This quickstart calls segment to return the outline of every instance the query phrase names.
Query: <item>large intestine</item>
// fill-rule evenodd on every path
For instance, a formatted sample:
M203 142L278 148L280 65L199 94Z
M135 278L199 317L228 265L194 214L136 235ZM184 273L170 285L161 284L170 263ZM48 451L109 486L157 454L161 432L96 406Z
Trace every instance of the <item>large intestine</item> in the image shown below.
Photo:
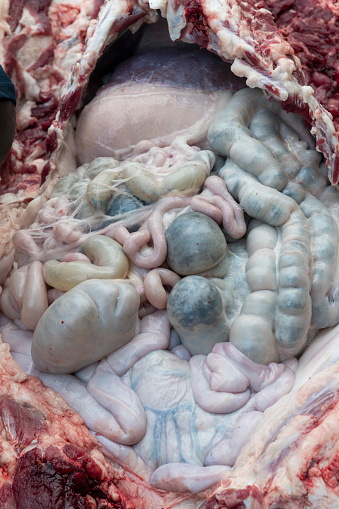
M83 280L97 278L128 278L128 263L145 272L137 282L140 297L145 301L149 286L142 288L147 271L158 268L169 269L184 279L175 286L168 303L169 316L185 347L193 354L207 354L216 342L227 339L253 360L260 363L276 362L300 353L319 329L337 323L339 311L336 295L337 218L335 209L331 210L328 205L336 201L337 189L327 185L319 155L310 146L311 141L298 118L281 112L279 104L269 104L258 90L243 89L236 92L211 126L208 137L209 145L215 152L185 145L181 132L173 134L172 150L186 155L186 163L163 169L151 163L135 163L133 157L122 160L100 156L59 181L52 195L30 229L16 233L14 239L20 261L35 263L37 258L44 263L43 274L47 284L61 291L69 290ZM61 261L68 252L80 249L89 261ZM223 163L215 160L218 152L229 158ZM160 293L163 285L159 277L152 289L157 283ZM162 143L153 143L147 154ZM188 312L191 307L197 310L194 317ZM243 211L248 219L247 235ZM164 308L153 299L152 306Z
M141 321L140 333L120 351L113 353L106 358L72 375L64 374L55 375L39 372L30 359L30 342L32 333L7 326L2 332L4 340L10 344L13 357L23 370L41 379L43 383L57 391L83 418L87 426L94 432L106 451L124 463L128 457L127 465L156 487L168 490L198 492L217 482L222 474L230 469L242 448L262 418L262 412L289 391L293 385L295 377L296 362L264 366L253 363L229 343L216 345L210 355L194 355L189 362L166 350L170 339L170 330L165 311L158 311Z
M218 108L210 101L204 121L192 139L188 125L182 130L180 108L174 112L179 122L168 136L148 139L142 123L128 116L128 127L138 129L139 137L127 140L126 147L102 155L100 143L94 143L89 156L83 143L81 115L77 132L77 147L82 154L76 170L59 179L49 200L41 208L31 226L14 234L18 265L6 282L1 298L2 311L12 320L1 332L19 366L57 391L82 417L107 451L157 488L195 493L207 489L234 465L238 454L264 416L263 412L292 388L298 363L293 356L299 355L320 329L339 322L337 256L337 207L330 207L338 200L337 189L328 185L324 165L299 117L283 113L277 103L269 103L260 91L245 89L219 91ZM189 105L215 92L188 88ZM98 94L93 108L111 93L115 102L118 83ZM96 114L87 128L97 137L101 120ZM152 85L147 81L142 87L146 98ZM141 112L149 109L148 101L139 104ZM162 106L173 114L174 102ZM106 121L117 124L118 120L108 115ZM89 102L84 116L93 106ZM33 296L39 306L32 306Z

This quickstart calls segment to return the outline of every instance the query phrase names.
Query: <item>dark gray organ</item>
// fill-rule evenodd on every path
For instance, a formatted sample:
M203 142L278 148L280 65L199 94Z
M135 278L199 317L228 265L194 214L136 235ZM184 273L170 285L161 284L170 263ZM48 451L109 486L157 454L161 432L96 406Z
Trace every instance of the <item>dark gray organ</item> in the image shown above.
M224 312L222 299L218 288L211 282L207 279L199 276L188 276L175 285L169 297L167 309L169 320L180 337L182 343L189 351L192 355L199 354L208 354L216 343L226 341L228 337L228 325Z
M168 249L167 262L171 269L181 275L191 275L206 271L216 266L224 258L227 248L226 240L221 230L215 221L204 214L198 213L188 213L178 216L166 231L166 237Z

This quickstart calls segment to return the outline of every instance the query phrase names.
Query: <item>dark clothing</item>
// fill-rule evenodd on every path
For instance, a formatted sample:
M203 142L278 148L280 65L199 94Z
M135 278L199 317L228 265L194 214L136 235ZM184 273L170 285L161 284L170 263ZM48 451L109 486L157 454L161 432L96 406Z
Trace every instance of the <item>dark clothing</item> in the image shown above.
M16 105L16 99L15 88L12 82L8 76L5 72L1 65L0 66L0 100L12 100L15 105Z

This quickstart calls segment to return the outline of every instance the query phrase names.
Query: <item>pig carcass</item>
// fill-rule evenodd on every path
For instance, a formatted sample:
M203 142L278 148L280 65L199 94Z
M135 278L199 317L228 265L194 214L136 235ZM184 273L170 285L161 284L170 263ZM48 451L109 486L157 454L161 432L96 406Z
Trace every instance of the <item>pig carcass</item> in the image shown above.
M143 21L151 22L156 20L157 15L153 8L160 9L163 16L167 18L169 28L169 32L173 40L181 39L186 42L193 42L198 44L202 47L204 47L217 54L227 61L233 61L232 70L235 74L242 77L246 77L248 86L261 88L267 92L268 96L272 99L279 99L284 107L289 111L292 109L305 117L306 122L313 123L313 132L317 137L318 148L323 151L327 159L327 166L329 170L331 179L334 183L337 181L338 151L338 143L331 117L317 101L314 97L311 88L306 86L300 65L299 60L295 57L292 49L281 36L273 22L272 18L268 11L264 9L264 5L243 5L239 2L231 6L221 4L216 6L207 2L200 5L194 5L183 3L178 5L171 2L159 5L147 4L137 4L133 5L126 2L120 2L116 3L106 2L101 9L97 20L90 22L91 17L95 11L95 6L84 4L79 8L77 12L73 11L73 19L71 15L71 10L66 8L63 4L57 3L53 6L53 2L48 10L38 9L35 6L31 7L27 5L23 9L21 13L24 19L30 16L37 17L41 14L41 19L48 17L51 14L56 13L59 21L58 27L64 29L71 26L72 22L77 24L81 19L85 26L89 25L86 42L83 43L83 38L84 32L79 30L75 30L77 36L70 38L71 28L66 35L58 32L59 36L56 40L61 45L57 47L63 57L68 53L65 48L72 48L75 44L75 51L79 51L79 58L76 64L73 68L69 78L66 80L60 96L60 103L56 108L58 111L56 118L52 123L47 139L47 161L44 162L45 156L43 147L38 155L33 153L35 159L30 159L35 169L31 171L36 177L35 183L40 183L40 171L42 174L42 179L46 180L37 198L28 205L21 219L23 225L29 226L36 218L38 212L44 210L45 205L53 207L52 203L47 202L55 188L56 183L61 177L65 177L72 172L78 171L78 182L89 176L80 172L83 170L77 169L76 153L76 147L74 144L72 131L75 120L75 117L70 121L71 116L77 107L82 106L82 102L90 104L89 102L93 95L91 89L94 85L95 77L95 73L93 73L94 78L89 83L86 90L86 94L81 98L84 88L88 80L89 76L101 54L108 43L112 43L114 39L118 38L119 33L123 30L130 26L134 32ZM256 180L248 177L241 172L249 169L244 167L244 164L252 164L252 162L248 163L244 162L241 157L241 148L236 152L236 147L232 145L229 152L224 150L225 139L220 139L225 131L224 125L232 118L235 117L241 130L244 126L243 122L243 118L248 110L254 109L253 115L250 120L252 124L251 131L257 139L262 141L263 144L268 143L264 133L260 132L262 125L271 126L278 122L276 115L277 115L276 106L273 107L273 111L264 114L267 118L262 123L260 118L256 118L257 113L260 113L264 100L260 94L256 94L252 95L245 89L231 99L231 105L225 116L219 115L219 123L214 124L209 136L209 146L201 146L207 153L211 146L217 152L229 157L227 164L223 166L224 170L219 171L219 177L221 176L226 183L228 188L232 190L233 197L239 201L249 216L253 217L260 222L251 224L251 232L262 226L260 221L266 222L267 217L263 215L255 216L252 209L260 206L260 201L263 203L276 200L282 200L280 209L276 212L276 217L285 213L285 207L290 205L289 199L295 203L301 203L305 202L302 212L308 218L312 216L312 205L320 207L320 210L316 213L328 217L327 227L329 221L331 227L328 233L328 240L336 231L336 222L324 208L322 204L326 200L335 210L336 206L336 194L326 184L326 177L323 168L319 171L308 170L303 172L298 170L307 167L306 158L308 155L308 145L303 147L304 152L302 156L304 162L297 169L292 167L291 171L300 171L290 176L292 181L297 177L297 182L296 187L288 188L288 192L285 192L285 198L275 194L271 195L267 192L267 186L280 192L283 187L281 184L277 183L277 179L282 178L276 167L274 169L278 175L273 174L278 178L271 180L269 175L263 184L257 174L255 176L259 181L260 184L258 188L259 194L258 203L253 204L253 202L242 200L241 191L238 190L242 185L246 191L251 188L251 185L256 186ZM264 362L277 361L288 359L289 356L300 353L300 349L303 349L307 341L311 341L317 328L332 325L336 323L336 286L337 288L336 276L327 289L322 289L323 293L330 292L329 307L324 307L323 301L318 299L313 305L313 309L311 312L310 302L306 302L305 309L309 310L303 315L302 321L306 322L306 329L299 333L297 344L297 349L293 343L295 327L294 321L287 335L292 344L288 344L286 348L280 348L280 353L277 353L274 341L270 345L269 358L265 359ZM17 260L22 267L28 262L36 264L30 266L29 270L32 275L39 275L36 277L41 277L41 272L38 265L41 262L33 261L40 257L34 249L35 241L33 237L33 243L27 243L27 236L20 233L14 239L18 254ZM40 259L44 262L53 257L49 254L55 254L62 244L63 250L62 255L77 248L83 241L82 235L85 233L81 230L79 235L75 234L67 239L65 238L73 232L67 231L63 231L59 237L55 237L47 243L47 238L42 239L46 242L46 250L47 256ZM175 306L170 304L168 310L172 315L172 324L177 331L180 337L182 346L187 345L183 349L178 351L176 356L181 355L188 355L187 359L189 359L191 354L186 352L191 348L192 335L186 334L187 324L183 326L184 331L182 331L176 321L180 319ZM330 267L331 263L335 263L335 254L331 252L322 259L323 252L322 247L325 243L322 243L317 252L317 243L312 241L316 253L312 267L315 274L318 274L319 280L323 275L323 267L327 268L327 272L330 273ZM18 201L26 205L26 201L30 200L33 194L26 193L27 189L25 183L29 184L28 178L22 178L22 192L17 193L18 189L12 189L13 193L4 195L4 201L15 204L7 206L7 212L11 206L12 214L15 209L16 219L19 214L17 210ZM211 374L211 369L213 357L208 357L211 348L207 351L191 352L194 360L190 360L192 377L196 371L200 369L205 370L205 374ZM51 50L47 44L46 50L47 60L39 63L44 67L44 71L47 75L44 81L39 82L41 75L35 78L37 86L41 83L46 87L52 89L49 74L54 69L54 65L47 65L53 59L49 60L48 53L51 54ZM170 472L165 470L165 482L168 477L172 478L174 492L180 483L180 476L187 479L189 470L181 472L180 465L175 465ZM228 503L227 498L229 493L226 489L230 483L226 482L222 487L217 490L216 494L206 494L199 498L208 498L210 504L223 503L223 492L225 495L226 504ZM140 255L138 259L138 254L132 252L133 248L129 251L127 243L125 247L125 244L128 240L126 232L123 230L118 233L116 240L122 244L125 252L131 258L135 256L136 265L140 267ZM35 134L28 131L30 128L31 117L30 112L34 116L34 110L37 115L34 118L38 119L38 113L34 108L32 104L27 105L27 101L24 101L28 114L22 125L23 131L27 130L27 134ZM290 145L295 144L294 153L302 148L298 144L298 140L294 139L289 121L284 116L283 121L286 121L284 125L284 133L290 136ZM239 303L235 307L243 306L247 297L254 293L248 291L242 281L238 278L235 283L234 287L243 287L243 292L239 297ZM303 223L296 212L291 222L292 230L286 227L286 235L297 235L295 224L300 229ZM12 245L10 241L8 244L10 246L4 254L6 256L4 266L4 278L12 264ZM288 166L288 156L284 154L282 149L278 147L274 153L277 160ZM198 167L205 168L209 165L213 167L212 156L206 153L205 157L199 160ZM152 203L154 196L151 192L151 198L149 189L143 189L139 198L147 203ZM46 270L51 278L60 279L59 275L55 278L57 267L45 264L45 273L44 277L46 278ZM27 312L16 308L17 316L15 314L10 318L17 319L25 320L30 329L31 325L26 321ZM235 215L235 223L241 231L242 225L236 204L232 203L233 211ZM306 145L310 140L299 122L297 131ZM112 353L113 357L112 361L115 367L113 375L120 369L114 362L126 363L126 360L119 360L119 349L117 354ZM253 310L249 314L253 317L253 311L258 304L255 300L251 299L247 301L246 311ZM42 224L46 227L45 231L49 230L51 223L45 222L47 211L40 215L40 221L36 227ZM200 405L207 405L202 400L201 394L204 394L204 387L201 387L201 392L196 390L195 399ZM38 29L43 31L37 34L39 42L44 40L42 36L46 35L46 27L49 23L45 23ZM231 315L224 318L233 324L235 316L239 316L239 309L233 309ZM259 386L254 389L255 384L251 382L242 392L246 394L247 387L250 387L250 392L260 394ZM245 348L245 354L254 357L254 361L262 362L262 358L256 356L256 353ZM157 478L158 486L168 488L170 484L163 483L163 479L160 471ZM90 372L90 378L86 380L93 392L95 392L95 380L92 380L93 372ZM193 284L195 284L196 292L201 294L202 290L201 287L202 283L199 278L198 280L193 280ZM281 332L279 332L282 343L286 339L285 322L282 322ZM265 504L266 502L263 495L258 496L253 503ZM68 217L62 210L51 208L52 213L59 213L64 219ZM18 158L14 151L10 157L8 164L13 164ZM149 499L148 508L152 503L154 507L158 507L159 499ZM189 507L188 504L200 504L192 498L190 502L188 499L184 503L184 507ZM189 205L189 201L172 204L171 209L175 205L182 207ZM87 202L90 207L99 207L91 197ZM211 395L210 387L205 387L207 400ZM314 318L316 318L316 323L312 322L311 329L309 325L312 313ZM240 349L244 350L244 346L241 341L235 344ZM123 377L131 366L126 366L128 368L120 370ZM200 272L204 276L208 267L203 266ZM314 161L308 161L308 164L319 166L319 162ZM182 161L179 157L181 151L175 153L179 160L179 169ZM150 303L152 299L151 291L147 291L147 295ZM191 151L188 155L188 160L195 160ZM132 371L130 382L124 381L125 384L133 383L133 373ZM125 484L128 496L132 490L128 490L128 480ZM243 142L248 144L251 140L245 136ZM274 232L270 230L269 235L270 240L274 237ZM283 368L285 371L293 373L293 368ZM158 259L154 262L156 267L162 264ZM170 507L174 504L173 500L167 503L166 507ZM140 355L141 359L148 350L146 347L146 351L141 349L142 355ZM145 161L141 156L142 150L138 162L139 164ZM14 29L20 30L24 24L19 24ZM90 178L98 178L95 170ZM91 162L86 160L87 155L81 162L87 164ZM135 190L141 186L138 184L132 188L135 195ZM49 375L42 375L46 384ZM253 482L254 487L250 493L255 492L256 479ZM189 483L183 483L184 489L188 489ZM165 279L165 276L169 277L169 273L160 273ZM138 335L136 335L134 344L138 345ZM33 72L41 67L40 66L33 66ZM168 342L166 346L157 346L158 348L163 349L168 347ZM292 499L299 496L298 493L291 495ZM21 11L17 3L11 4ZM20 67L18 63L17 75L20 75ZM261 191L260 185L265 185L266 189ZM220 276L213 274L208 274L208 276L214 276L220 279ZM113 456L117 457L117 448L115 448ZM192 274L196 274L200 271L195 268ZM257 411L256 403L251 402L254 404L253 410ZM243 84L238 84L235 88L242 88ZM225 221L225 229L229 225L229 221ZM198 472L193 469L192 472L193 477ZM217 476L220 476L221 470L216 470ZM15 33L7 39L10 43L11 37L15 37ZM252 106L254 102L257 104L257 110ZM275 227L285 223L284 222L274 224ZM236 463L234 473L239 471ZM266 249L269 247L265 245L258 248ZM244 271L244 260L241 267L241 271ZM131 496L132 500L136 501L135 494ZM20 119L24 117L25 110L23 110ZM306 262L305 268L308 270L309 262ZM254 362L250 369L255 371ZM180 268L180 275L186 275ZM232 137L231 130L226 136ZM294 204L290 212L294 212L295 206ZM167 239L168 246L170 246L169 235ZM287 463L282 465L282 469L286 468ZM267 289L260 288L255 291L262 290L267 291ZM64 13L66 22L60 13ZM268 134L274 133L274 127ZM313 189L310 180L315 183ZM56 230L59 235L62 228ZM26 272L23 267L20 274ZM295 393L291 393L291 398L295 397ZM179 475L173 469L178 468ZM23 154L22 159L24 160L27 154ZM243 326L238 322L238 329ZM232 355L228 352L227 360ZM100 375L100 368L95 368ZM270 402L269 407L274 401L274 397ZM261 408L263 411L266 407L264 404ZM316 199L324 193L320 200ZM169 257L168 263L173 265ZM154 267L146 266L146 270ZM209 407L209 411L213 412L213 408ZM251 252L256 249L249 247ZM264 429L269 429L273 432L267 425ZM192 382L193 391L194 393L194 382ZM46 120L46 127L50 120ZM58 197L58 190L54 197ZM330 257L330 264L326 259ZM214 354L221 354L218 350ZM291 383L286 390L290 390ZM272 406L271 413L275 407L277 406ZM27 80L29 81L28 75L25 75ZM77 146L79 153L79 140ZM95 224L91 227L98 228ZM232 237L232 232L227 233ZM216 265L213 261L212 268ZM336 244L333 251L336 252ZM19 140L18 145L22 148ZM36 162L39 158L43 160ZM58 384L56 377L56 388ZM276 394L283 395L277 391ZM30 120L27 125L27 118ZM198 215L198 220L201 221L201 219ZM234 248L233 255L237 248ZM202 358L207 354L206 359ZM21 54L26 54L23 50ZM15 167L20 169L20 165ZM198 183L195 187L200 187ZM93 212L98 212L97 208ZM319 230L321 225L317 225ZM167 279L166 284L170 284ZM8 296L10 290L6 292ZM198 357L193 354L198 353ZM106 452L108 455L108 450L106 447ZM236 504L241 499L238 498ZM165 503L161 501L161 506ZM242 233L238 234L241 238ZM118 39L116 44L120 43ZM257 119L257 125L254 124ZM17 153L21 151L18 148ZM213 187L213 181L210 185ZM64 291L62 288L58 291ZM205 468L208 468L205 462ZM176 485L176 479L179 479ZM233 261L234 257L230 256ZM40 132L39 136L43 136ZM89 159L93 159L92 155ZM18 177L14 176L14 180ZM58 201L57 207L60 205ZM37 244L39 246L39 238ZM317 266L318 259L320 261ZM306 293L310 291L308 288ZM238 337L238 333L234 335ZM34 358L38 362L37 357ZM250 448L250 444L246 447ZM31 39L27 38L28 42ZM106 169L102 168L103 172ZM132 176L128 175L129 179ZM301 196L302 192L305 195ZM174 233L174 238L177 236ZM267 257L267 262L270 260ZM194 341L197 339L194 336ZM218 344L218 339L215 343ZM271 380L272 384L275 381ZM245 495L242 500L245 500ZM33 119L33 126L35 121ZM165 155L167 157L168 151ZM154 302L156 305L156 298ZM15 346L13 350L15 353ZM136 370L138 367L132 369ZM51 42L50 39L47 43ZM35 46L35 40L33 47ZM83 48L80 46L83 44ZM145 399L144 404L146 405Z

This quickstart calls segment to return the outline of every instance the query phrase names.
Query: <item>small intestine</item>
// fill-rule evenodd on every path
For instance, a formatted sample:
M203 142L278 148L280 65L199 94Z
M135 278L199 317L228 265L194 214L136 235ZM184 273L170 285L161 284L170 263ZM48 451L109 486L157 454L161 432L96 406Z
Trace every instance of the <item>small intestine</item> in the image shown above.
M10 329L5 335L20 366L60 392L83 417L89 427L108 441L122 443L141 456L153 446L153 455L148 466L154 486L197 491L235 464L236 456L262 418L263 411L292 389L297 361L289 357L300 353L309 339L309 328L331 325L339 320L338 305L329 275L337 259L333 248L337 234L332 214L321 197L326 181L317 182L319 160L293 129L283 122L275 104L269 105L261 92L246 90L222 93L213 101L208 145L206 122L202 136L193 128L195 139L171 135L170 140L133 140L124 152L88 155L87 147L80 146L81 160L87 161L72 174L62 179L30 228L16 234L15 241L20 268L7 281L1 297L2 309L10 318L35 332L24 331L26 343L13 338ZM216 152L228 159L215 166ZM103 256L107 245L116 242L108 257ZM34 365L28 347L32 335ZM215 120L215 106L225 107ZM124 266L122 271L114 272L112 265ZM185 458L186 464L177 466L178 458ZM167 443L165 437L168 429L173 433ZM275 132L276 123L286 139ZM113 271L99 274L107 266ZM164 466L163 450L168 456ZM189 480L196 474L197 482Z
M168 165L163 160L164 172L154 163L156 154L167 157L176 153L185 154L184 139L172 140L171 148L159 147L152 141L139 142L136 153L140 163L129 159L121 161L108 157L100 157L78 168L76 176L66 177L67 184L58 183L61 193L70 186L70 196L87 201L94 214L87 218L76 219L72 202L67 196L54 196L31 229L18 233L15 241L19 249L34 259L49 258L44 267L47 284L57 285L46 275L51 264L71 271L73 264L82 263L82 252L95 236L114 239L119 243L130 264L151 273L128 279L128 270L121 274L103 274L105 278L125 278L126 282L135 286L140 299L140 316L144 316L159 308L166 309L168 295L180 294L169 290L173 283L177 289L181 284L178 278L192 275L209 279L221 292L223 303L233 298L218 280L228 282L231 288L239 285L239 276L234 271L236 257L228 245L224 250L225 234L233 243L247 234L244 212L269 227L279 240L273 248L261 245L247 257L241 304L232 305L237 314L226 320L221 333L223 340L228 339L244 353L259 363L267 363L296 354L304 347L310 327L311 299L315 312L313 318L316 326L335 323L337 305L326 301L330 284L326 270L326 283L320 279L321 268L334 249L322 250L326 232L319 227L326 225L335 234L330 214L319 198L310 194L312 185L303 170L301 160L316 166L320 161L311 155L315 152L288 126L282 122L275 104L271 108L259 92L245 89L236 93L210 129L209 140L212 147L230 157L223 166L217 168L218 175L210 175L216 157L211 152L187 146L190 170L197 164L197 175L205 168L202 191L195 189L189 177L183 189L180 184L185 180L177 169L184 166ZM140 169L151 179L152 197L146 207L142 202L122 209L117 205L118 219L105 224L107 210L114 210L114 203L124 197L130 201L136 199L131 192L148 192L138 173ZM301 267L291 258L295 240L291 236L297 237L308 253ZM2 298L5 306L13 316L20 312L16 298L5 290ZM283 276L291 264L299 270L295 275L304 287L295 287ZM209 233L215 228L216 236L203 247L204 233L200 242L199 232L207 220ZM290 306L290 299L298 294L305 305L302 315ZM279 122L288 139L286 144L274 134L274 122ZM101 277L94 273L90 276L88 260L92 258L88 256L79 268L88 277ZM45 232L44 254L39 256L39 231ZM253 165L255 153L273 172L261 170L258 161ZM275 135L273 151L265 145L270 143L267 131ZM178 276L161 281L169 269ZM160 186L165 186L170 194L175 188L177 196L165 195ZM126 175L134 163L139 169L136 174ZM256 330L255 341L248 341L249 330ZM182 342L187 341L185 327L180 332ZM132 227L130 217L143 218ZM314 273L310 296L310 272L313 266ZM195 253L191 245L195 238L199 249ZM66 223L64 213L66 207L71 220ZM93 205L95 201L105 204L96 209ZM250 221L251 231L260 232ZM316 194L324 192L322 187L314 189ZM245 149L247 143L253 148L252 152ZM179 327L172 315L172 326ZM316 254L311 258L311 244ZM243 169L232 160L233 155ZM297 175L300 183L292 181ZM301 151L299 160L295 150ZM101 219L102 228L96 229ZM230 120L235 110L234 122ZM55 222L51 223L54 210ZM299 328L297 336L292 332ZM174 297L169 300L174 306ZM258 103L254 108L252 100Z

